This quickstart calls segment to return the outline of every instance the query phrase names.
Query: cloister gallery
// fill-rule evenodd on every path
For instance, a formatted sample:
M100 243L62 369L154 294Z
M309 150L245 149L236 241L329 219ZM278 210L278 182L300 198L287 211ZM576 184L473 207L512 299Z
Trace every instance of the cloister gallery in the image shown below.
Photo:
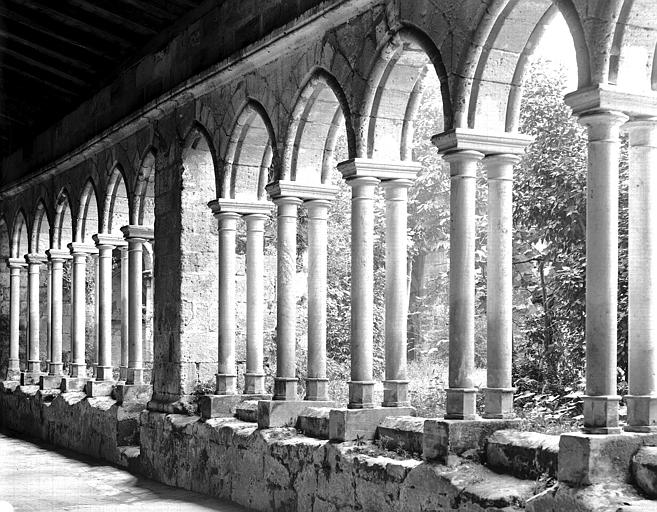
M3 149L0 200L0 377L0 426L106 460L168 484L219 496L258 510L340 511L347 510L657 510L657 378L657 14L651 0L272 0L147 2L123 0L102 8L96 2L67 0L60 5L12 0L0 11L7 27L3 98L6 106L33 90L9 85L12 72L29 81L28 66L37 67L50 118L35 108L18 113L2 106ZM546 27L556 15L564 17L576 51L577 87L564 98L588 133L586 253L586 383L583 431L556 436L519 432L513 409L512 354L512 172L532 138L518 132L523 73ZM444 129L431 140L449 166L449 375L444 418L420 418L409 402L407 366L407 193L420 168L410 147L424 75L436 72L442 98ZM349 403L332 402L328 389L326 308L328 211L337 190L329 178L335 166L351 189L351 298ZM621 132L629 134L629 387L626 422L619 422L616 363L617 334L619 149ZM478 389L474 381L475 264L474 259L476 172L481 165L487 177L487 387ZM377 222L385 223L385 367L382 402L375 398L373 233ZM308 217L307 366L303 383L297 379L297 223L301 211ZM275 225L275 373L272 387L266 385L265 356L265 227ZM28 37L11 26L33 30L39 57L60 59L53 67L23 55L24 68L10 61ZM383 435L410 456L363 452L363 446ZM93 45L122 48L112 64L97 64ZM245 282L238 287L239 241L246 230ZM385 219L375 219L373 203L379 188L385 193ZM346 139L347 159L336 163L335 146L340 135ZM88 68L88 81L75 90L76 66ZM238 308L245 310L245 329L237 327ZM58 97L69 102L56 112ZM58 23L72 35L52 29Z

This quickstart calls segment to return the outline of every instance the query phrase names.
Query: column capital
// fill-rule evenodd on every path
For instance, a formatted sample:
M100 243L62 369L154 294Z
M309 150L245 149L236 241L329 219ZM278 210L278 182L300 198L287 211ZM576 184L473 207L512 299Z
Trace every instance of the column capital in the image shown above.
M62 261L71 259L70 252L65 250L52 248L45 251L50 261Z
M578 115L578 123L589 128L596 138L600 137L605 138L612 137L612 132L616 131L616 135L613 136L614 140L617 138L617 131L621 125L627 122L628 118L623 112L614 110L595 110L584 112Z
M382 181L398 179L414 179L421 168L421 164L411 161L386 161L363 158L354 158L338 163L337 167L345 179L360 177L365 177L376 178Z
M630 135L630 145L635 146L642 146L657 147L657 117L634 116L630 118L622 127L623 131Z
M96 254L98 251L94 245L77 242L72 242L67 245L70 251L71 255L87 255Z
M36 265L40 265L46 262L47 261L47 257L43 255L34 253L30 253L25 255L25 262L28 264Z
M564 98L565 103L570 107L575 115L580 115L586 112L599 111L618 111L632 116L636 115L657 116L657 93L653 92L642 93L630 92L608 84L597 84L568 93Z
M120 228L124 236L125 240L137 239L141 239L143 242L153 240L154 238L154 230L152 226L142 225L127 225Z
M513 180L513 166L522 160L520 155L504 154L497 154L495 155L486 156L483 161L487 174L488 180Z
M304 200L323 199L330 199L334 198L338 191L338 187L330 185L320 184L309 184L286 180L281 180L270 183L266 187L266 191L274 201L283 197L292 197Z
M97 248L106 247L110 246L113 248L115 248L127 245L126 241L123 237L116 235L103 233L99 233L92 236Z
M514 132L500 132L478 131L466 128L453 128L453 129L434 135L431 140L441 154L448 154L454 152L474 151L484 155L501 154L511 154L522 155L527 147L535 138Z
M381 185L384 189L393 190L406 189L410 188L413 184L413 180L409 179L394 179L392 180L387 180L382 182Z
M208 202L208 204L216 218L217 214L228 213L235 213L241 215L259 214L270 215L274 205L269 201L240 201L233 199L219 198Z
M7 264L11 270L11 268L16 268L21 269L27 267L27 263L26 263L25 259L19 258L7 258Z

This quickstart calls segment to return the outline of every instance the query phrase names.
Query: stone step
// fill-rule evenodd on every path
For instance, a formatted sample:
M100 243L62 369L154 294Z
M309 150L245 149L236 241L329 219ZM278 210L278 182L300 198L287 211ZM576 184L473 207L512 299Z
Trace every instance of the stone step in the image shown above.
M399 416L397 417L386 417L379 425L377 429L377 438L382 448L390 450L400 450L421 455L423 451L423 443L425 418L410 416Z
M329 415L331 408L327 407L310 407L300 415L298 419L297 428L303 432L305 436L321 439L329 439Z
M497 471L507 473L520 478L534 480L544 474L556 479L558 467L559 444L560 436L512 430L498 430L489 437L486 444L486 462L487 466Z
M242 402L236 406L234 416L238 419L245 422L256 423L258 422L258 400L248 400Z
M127 470L135 471L138 469L140 454L140 446L128 445L123 446L118 446L117 449L118 456L117 464L122 467L129 469Z
M637 487L651 498L657 498L657 447L642 447L637 452L632 459L632 474Z

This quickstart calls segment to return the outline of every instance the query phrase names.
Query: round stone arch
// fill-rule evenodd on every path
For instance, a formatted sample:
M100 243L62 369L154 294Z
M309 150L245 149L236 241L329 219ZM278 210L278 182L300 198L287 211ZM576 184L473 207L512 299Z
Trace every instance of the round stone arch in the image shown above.
M266 110L261 103L252 98L247 98L239 110L230 133L224 157L220 180L219 197L234 199L239 198L249 200L262 200L266 197L265 186L272 176L271 170L277 168L280 161L274 128Z
M325 184L329 178L329 174L333 166L332 158L337 138L343 127L346 133L349 159L356 157L356 137L351 110L343 88L337 79L324 68L315 67L304 81L295 101L287 132L280 179L287 179L312 184Z
M74 217L73 205L67 187L63 187L57 196L55 204L55 213L52 228L52 239L51 248L61 250L68 250L67 245L73 241L74 229Z
M364 135L359 142L365 146L360 152L370 158L400 160L410 160L413 135L413 121L422 93L422 80L430 68L434 70L439 80L443 107L444 125L448 129L453 123L453 119L447 73L440 52L429 36L417 27L410 25L403 25L381 45L368 77L368 84L362 104L361 127L356 130Z
M157 151L155 147L151 145L146 149L141 157L135 181L131 219L131 224L136 225L154 225L155 215L154 207L155 195L155 177L157 158Z
M92 236L100 231L100 221L98 197L97 190L92 177L86 180L85 185L80 196L78 216L76 226L75 241L87 244L93 245Z
M30 252L41 256L45 256L45 251L51 247L51 222L52 218L50 216L43 198L39 198L33 211L30 241Z
M122 237L121 227L129 224L131 216L131 205L128 187L129 183L126 179L123 166L116 162L112 167L106 187L104 198L104 204L100 229L102 233L110 234L114 234Z

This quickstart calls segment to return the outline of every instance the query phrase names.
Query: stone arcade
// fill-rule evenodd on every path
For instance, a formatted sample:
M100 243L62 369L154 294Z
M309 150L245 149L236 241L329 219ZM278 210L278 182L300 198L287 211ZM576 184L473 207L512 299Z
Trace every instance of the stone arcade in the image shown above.
M87 93L67 94L69 109L4 139L0 196L0 313L8 322L8 338L0 341L0 425L119 464L165 483L222 497L258 510L338 511L503 510L657 510L657 416L657 92L657 9L651 0L313 0L171 1L165 9L136 0L119 0L132 9L112 35L106 27L119 16L83 0L75 3L104 22L105 38L127 49L112 76L97 76ZM517 432L513 413L511 292L513 167L532 139L517 132L523 70L546 26L558 14L564 16L576 47L578 86L564 99L588 131L586 382L583 433L554 436ZM418 418L409 403L406 352L406 194L419 169L410 152L420 79L429 67L439 76L445 129L431 140L450 168L449 380L445 418ZM336 191L328 177L335 164L351 189L351 369L348 404L329 401L326 367L327 213ZM618 257L618 166L621 132L629 133L629 390L626 425L620 424L616 376ZM482 164L488 179L488 386L479 392L474 386L474 259L476 168ZM379 186L385 193L385 368L383 403L375 403L373 363L373 284L374 198ZM296 373L296 266L297 218L304 208L308 217L308 363L305 396L299 395ZM264 231L269 217L276 218L276 372L272 396L266 394L264 358ZM63 45L72 42L49 30L43 15L80 30L84 16L42 4L30 19L28 1L10 0L19 8L0 11L9 24L26 25ZM361 453L361 441L383 435L423 457L403 460ZM236 301L247 301L244 387L238 387ZM246 290L236 288L236 233L244 221L246 232ZM40 54L60 59L58 79L72 80L68 67L86 64L56 51L55 43ZM335 143L344 130L349 159L335 163ZM151 26L138 20L148 14L170 22ZM545 491L535 481L544 474L557 480ZM477 393L485 395L483 419L475 409ZM129 45L129 30L149 37ZM18 129L2 111L4 131ZM92 36L84 44L93 53Z

